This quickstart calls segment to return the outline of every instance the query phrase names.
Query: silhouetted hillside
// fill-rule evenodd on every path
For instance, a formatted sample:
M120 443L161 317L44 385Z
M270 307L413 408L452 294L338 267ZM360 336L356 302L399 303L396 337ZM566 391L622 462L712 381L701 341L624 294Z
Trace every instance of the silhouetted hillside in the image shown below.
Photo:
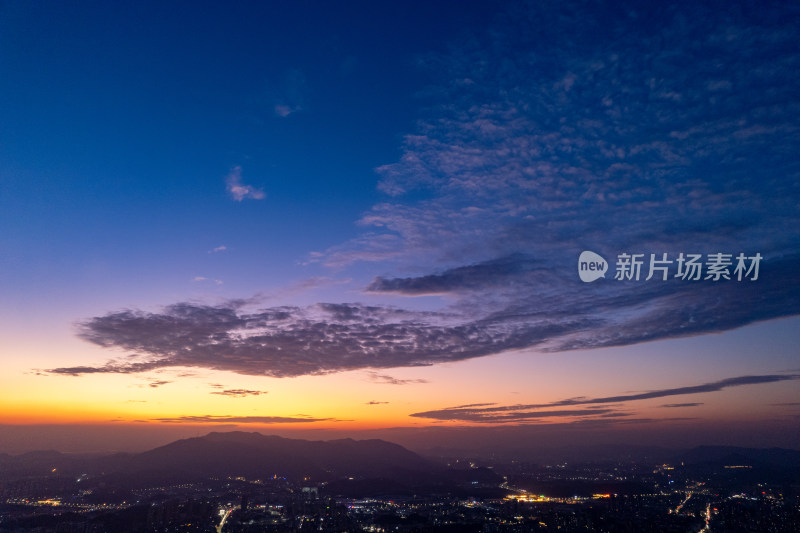
M251 479L281 477L312 482L319 482L344 477L378 477L401 478L425 476L441 469L422 457L398 445L380 440L359 441L348 439L329 441L313 441L267 436L258 433L230 432L226 433L214 433L201 437L180 440L152 450L123 459L116 470L119 475L130 478L146 478L149 483L159 480L189 480L212 476L242 476Z
M683 463L695 465L699 464L767 466L783 468L800 469L800 451L777 448L769 448L763 449L726 446L699 446L683 453L677 459Z

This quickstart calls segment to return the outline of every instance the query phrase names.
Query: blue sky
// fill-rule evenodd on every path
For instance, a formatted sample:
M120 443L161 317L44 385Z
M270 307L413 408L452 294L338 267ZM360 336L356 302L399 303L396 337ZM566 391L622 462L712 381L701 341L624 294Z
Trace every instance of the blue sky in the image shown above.
M158 374L189 369L273 381L368 372L372 381L423 386L434 378L394 374L489 357L513 374L518 353L548 358L542 372L558 372L558 353L601 354L612 364L631 346L651 354L685 337L713 372L701 376L690 372L647 390L718 394L755 386L797 393L796 324L800 303L798 277L800 70L797 7L783 3L682 3L658 6L640 2L286 3L84 4L3 4L0 8L0 306L14 368L59 385L114 376L152 376L153 382L175 383ZM669 280L614 280L617 257L625 253L649 256L668 254ZM674 278L679 254L699 254L706 268L715 253L731 254L730 280ZM646 365L602 391L586 391L588 398L623 398L653 378ZM583 284L575 269L583 250L599 253L610 264L607 278ZM408 407L407 417L462 421L458 401ZM779 349L749 356L724 339L743 327L759 346L779 332ZM736 256L761 257L759 279L735 280ZM557 407L580 392L575 382L560 396L520 399L520 405ZM687 365L700 356L678 351L668 357ZM578 403L587 416L610 414ZM702 403L670 398L687 410ZM208 415L170 411L168 418ZM780 407L776 420L797 415Z
M75 6L7 5L4 30L3 81L4 213L12 229L10 248L26 253L13 265L24 270L62 258L59 270L77 274L94 253L98 262L113 261L113 275L132 275L144 267L153 282L167 273L151 254L171 264L189 264L176 256L223 246L251 254L248 259L287 274L306 253L355 236L354 217L377 201L374 168L397 157L401 135L412 128L427 74L415 64L430 45L443 49L450 13L420 5L371 8L368 3L338 7L243 4L234 8L212 4L192 9L146 5L113 6L88 3ZM266 192L267 200L257 207L226 202L225 175L240 166L243 180ZM460 9L455 19L470 17L470 9ZM406 32L413 23L415 38L408 40Z

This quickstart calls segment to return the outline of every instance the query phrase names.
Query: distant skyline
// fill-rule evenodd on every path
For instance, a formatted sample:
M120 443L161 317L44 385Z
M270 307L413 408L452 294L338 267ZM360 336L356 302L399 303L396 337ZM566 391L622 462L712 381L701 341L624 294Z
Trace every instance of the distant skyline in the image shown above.
M800 439L800 163L800 7L784 3L542 2L263 3L5 4L0 6L0 346L4 371L0 377L0 451L138 449L223 428L310 438L374 436L422 445L508 446L526 438L542 443L719 444L796 447ZM605 277L581 281L578 258L588 250Z

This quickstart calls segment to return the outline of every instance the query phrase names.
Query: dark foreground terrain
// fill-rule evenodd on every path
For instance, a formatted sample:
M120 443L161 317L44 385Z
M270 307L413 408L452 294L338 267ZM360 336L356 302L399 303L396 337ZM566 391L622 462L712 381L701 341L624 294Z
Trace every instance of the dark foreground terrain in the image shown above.
M16 456L0 455L0 532L84 533L107 532L281 532L304 531L351 532L526 532L530 531L667 532L795 532L800 530L800 452L791 450L703 447L675 453L666 461L531 462L509 461L495 463L469 458L425 458L398 445L379 440L308 441L232 431L183 440L140 454L67 455L56 452L34 452Z

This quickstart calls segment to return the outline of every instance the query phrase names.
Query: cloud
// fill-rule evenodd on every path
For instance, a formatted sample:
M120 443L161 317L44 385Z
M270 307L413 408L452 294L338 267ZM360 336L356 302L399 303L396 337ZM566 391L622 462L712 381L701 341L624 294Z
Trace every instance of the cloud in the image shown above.
M799 26L785 23L798 12L787 4L764 11L753 4L722 11L701 3L684 6L629 5L611 15L591 6L545 1L510 5L493 28L445 55L429 54L418 61L432 75L428 104L402 142L399 159L376 168L384 198L361 216L358 237L311 255L311 260L342 269L359 262L358 272L376 265L365 288L368 298L447 294L446 307L432 311L355 303L322 303L305 307L283 306L247 310L244 302L213 306L178 301L157 312L122 310L82 321L79 336L97 345L122 350L131 356L99 366L76 365L50 370L62 375L140 371L173 366L188 366L278 377L437 364L523 349L550 352L620 346L727 331L761 321L800 314L800 234L794 228L800 227L800 172L795 155L800 152L800 76ZM614 280L613 267L618 254L708 254L739 252L764 256L758 281ZM593 250L612 262L608 277L586 285L576 276L577 258L583 250ZM275 104L289 110L302 103L306 85L301 72L291 72ZM228 175L228 188L235 200L265 197L261 191L242 184L240 166Z
M210 392L212 394L221 395L235 397L256 396L260 395L267 394L268 391L264 391L241 389L224 389L226 390Z
M221 245L214 248L208 252L209 254L213 253L217 253L228 250L226 249L228 248L224 245Z
M198 416L186 415L188 416L158 418L150 419L153 421L168 423L217 424L221 423L226 424L280 424L289 423L294 424L320 422L323 421L336 421L335 419L327 418L297 417L267 416L216 416L208 415Z
M483 407L497 405L493 403L474 403L472 404L466 404L452 407L452 409L470 408L475 407Z
M378 374L374 372L368 372L368 374L370 381L378 383L396 385L421 384L428 383L428 381L423 379L400 379L387 375Z
M164 367L164 365L154 362L130 363L122 363L112 360L102 366L97 367L85 366L63 367L46 371L51 374L77 376L99 373L123 373L123 374L144 372Z
M370 401L365 404L367 405L380 405L389 404L389 402L385 401Z
M668 408L672 408L691 407L695 407L703 405L703 403L693 402L689 402L691 403L686 403L668 404L662 405L659 407Z
M502 286L506 284L511 285L518 281L521 275L533 271L537 268L546 269L546 264L542 261L538 262L520 253L495 259L476 264L449 269L440 274L436 274L413 278L399 278L389 279L381 277L376 277L366 290L370 292L392 292L400 294L415 295L438 294Z
M611 406L601 408L593 406L608 404L622 404L626 402L693 394L716 392L728 388L748 385L773 383L800 379L799 374L761 375L735 377L697 385L651 391L640 393L593 398L579 397L543 404L536 404L501 406L493 404L475 404L414 413L408 416L438 420L490 423L529 422L552 417L594 417L598 416L606 418L623 417L632 414ZM681 407L702 405L701 403L668 404L661 407ZM573 406L592 406L587 408L571 409L553 409Z
M291 69L284 77L282 86L278 91L273 109L276 116L283 118L300 111L304 110L306 97L308 90L305 76L302 71L295 69Z
M300 107L291 107L287 105L283 104L276 104L274 110L276 115L282 117L286 117L295 112L300 110Z
M373 293L461 295L482 288L486 291L470 303L493 297L493 304L511 309L536 305L557 292L565 301L586 296L574 283L575 258L584 249L602 251L613 258L620 252L671 253L758 252L787 266L777 283L791 286L790 272L798 267L798 232L786 231L800 223L795 200L800 193L800 177L793 155L798 149L800 108L790 96L800 90L800 81L785 65L800 65L800 54L793 45L800 33L752 7L721 13L701 4L688 9L633 7L611 18L584 6L539 2L515 6L482 42L422 61L441 82L431 95L441 101L420 118L418 130L405 136L400 160L379 167L380 187L392 199L376 205L359 220L367 230L355 240L329 248L318 260L338 268L356 262L383 262L420 273L412 277L376 277L366 290ZM681 312L680 299L695 287L668 283L641 299ZM797 293L775 295L777 312L784 316L798 313ZM717 296L710 291L693 302L698 310ZM622 315L632 310L621 304L607 310ZM582 28L604 28L600 31L578 31ZM754 315L763 303L755 299ZM672 293L672 301L656 299ZM521 269L500 271L502 265Z
M51 373L73 375L105 372L114 373L130 373L169 367L196 367L237 372L243 374L284 377L335 372L355 369L429 365L439 361L451 361L486 353L494 341L490 333L473 328L429 323L448 319L444 315L354 304L320 304L308 307L275 307L246 313L234 306L207 306L183 303L169 306L158 314L127 310L91 319L81 324L79 337L103 347L122 349L132 353L123 360L112 360L100 367L76 366L53 369ZM423 380L400 380L384 375L372 374L373 381L394 384L419 383ZM474 345L460 345L461 337L471 341Z
M243 184L241 176L242 170L240 166L235 166L226 177L226 184L227 190L233 199L240 202L247 198L252 199L264 199L266 196L262 189L257 189L252 186Z
M275 300L286 299L301 293L318 289L323 288L341 285L346 285L352 282L351 278L341 279L334 279L324 276L315 276L308 278L299 280L275 291L271 291L268 295L264 295L263 300Z
M51 369L51 373L73 375L105 372L130 373L177 366L224 370L245 374L284 377L361 369L418 366L457 361L531 347L546 352L614 346L728 330L761 320L796 314L800 308L800 287L793 282L794 260L773 263L768 274L757 282L693 283L678 281L623 286L588 287L576 280L560 294L557 273L534 273L534 280L522 281L509 289L512 295L479 293L483 300L465 300L463 308L445 312L406 310L392 307L326 303L305 307L280 306L249 312L235 304L208 306L191 303L173 304L156 313L127 310L92 318L79 325L79 337L102 347L122 349L130 354L123 360L112 360L101 366L76 366ZM538 293L520 301L516 298L538 286L536 277L555 280L540 286ZM409 382L375 374L371 379L387 383Z
M535 422L543 419L569 417L601 417L608 418L629 416L630 413L619 413L611 408L583 408L579 409L535 410L524 411L516 410L486 412L478 410L463 410L456 412L447 410L431 411L423 413L414 413L409 416L439 420L453 420L477 423L510 423Z
M362 234L315 257L338 269L359 261L418 275L378 276L365 288L368 293L413 296L446 294L456 301L449 310L466 314L462 324L497 333L495 352L523 346L549 352L615 346L724 331L761 321L800 314L800 289L795 280L800 264L800 235L789 229L800 225L796 202L800 194L800 172L796 164L800 110L791 95L800 91L800 81L785 65L800 66L800 54L794 46L800 32L752 8L721 13L700 4L689 9L634 7L611 19L581 6L541 2L516 6L484 41L421 61L441 81L430 95L439 100L419 120L418 130L405 136L400 160L379 167L380 189L390 197L361 216ZM765 258L763 276L755 282L730 283L665 281L620 282L613 279L616 256L623 253L668 254L673 261L681 253L761 253ZM578 282L575 263L581 250L597 250L612 263L608 278L589 286ZM575 31L582 27L604 28L600 31Z
M160 380L156 380L158 381L153 381L148 384L148 386L152 388L156 388L162 386L166 384L172 383L172 381Z
M191 281L196 282L198 282L211 281L218 285L222 285L223 281L215 279L211 279L201 276L197 276Z
M535 422L543 419L569 417L596 417L627 416L627 413L619 414L614 408L599 408L553 409L547 410L535 409L536 406L498 406L482 408L462 408L454 407L415 413L408 415L414 417L440 421L458 421L474 423L508 423Z

